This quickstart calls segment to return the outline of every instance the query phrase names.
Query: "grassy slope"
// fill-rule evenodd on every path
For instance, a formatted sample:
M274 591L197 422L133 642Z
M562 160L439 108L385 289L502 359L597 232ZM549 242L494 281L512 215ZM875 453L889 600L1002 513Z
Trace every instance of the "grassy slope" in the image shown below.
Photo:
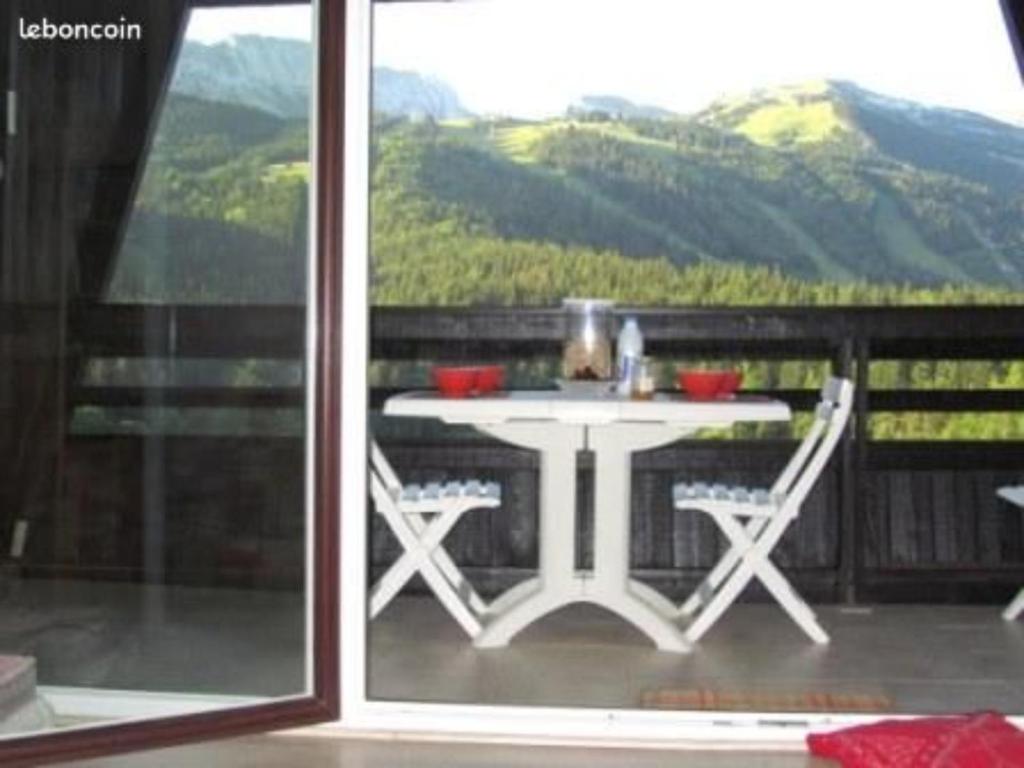
M849 130L845 121L841 118L833 104L828 102L818 102L805 105L798 105L794 103L767 106L750 114L737 126L736 130L758 144L771 147L804 143L820 143Z

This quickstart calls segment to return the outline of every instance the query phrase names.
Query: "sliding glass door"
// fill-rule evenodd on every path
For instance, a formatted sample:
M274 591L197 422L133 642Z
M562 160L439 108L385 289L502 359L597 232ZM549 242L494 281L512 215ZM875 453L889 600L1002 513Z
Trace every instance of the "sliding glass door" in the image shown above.
M0 442L0 729L12 754L93 752L110 723L127 718L186 715L181 727L194 734L322 719L332 714L336 687L333 546L334 488L333 331L324 328L334 313L332 226L314 213L328 186L317 186L317 10L326 36L341 26L340 2L259 4L154 0L116 9L106 2L49 0L9 5L3 46L6 100L0 265L0 398L5 426ZM329 95L339 88L340 68L320 83ZM18 736L48 733L35 743Z

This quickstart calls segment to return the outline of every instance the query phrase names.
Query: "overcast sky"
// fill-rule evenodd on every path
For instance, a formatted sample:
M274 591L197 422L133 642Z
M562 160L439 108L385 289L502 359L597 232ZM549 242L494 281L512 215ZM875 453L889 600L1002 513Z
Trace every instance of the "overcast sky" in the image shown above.
M829 78L851 80L872 90L930 104L958 107L1024 123L1024 90L997 0L468 0L464 2L387 3L376 6L374 21L374 63L436 76L455 88L466 107L475 112L539 117L560 113L583 94L613 94L684 113L703 108L713 99L759 87ZM272 8L194 12L189 37L210 42L241 32L309 39L311 19L309 8Z
M199 9L192 11L186 35L188 39L206 43L216 43L234 35L251 34L307 40L312 40L312 12L309 6L286 5L282 6L255 6L247 8L217 9Z

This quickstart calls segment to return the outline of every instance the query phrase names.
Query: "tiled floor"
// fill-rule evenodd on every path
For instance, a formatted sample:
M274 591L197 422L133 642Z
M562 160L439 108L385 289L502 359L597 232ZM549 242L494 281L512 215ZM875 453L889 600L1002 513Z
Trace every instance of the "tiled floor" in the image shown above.
M264 736L73 763L78 768L265 768L469 768L647 768L826 768L837 765L829 761L813 759L801 753L737 752L702 752L497 746L412 743L270 736Z
M736 605L690 655L658 652L644 637L609 613L585 605L562 610L525 631L505 649L476 650L434 600L423 598L400 598L370 626L370 695L386 699L504 704L635 707L646 690L703 688L723 693L778 694L824 693L886 697L896 712L950 712L985 709L1024 714L1024 622L1005 623L994 606L889 606L848 610L833 606L819 608L820 617L833 642L826 646L813 645L777 607L767 604Z

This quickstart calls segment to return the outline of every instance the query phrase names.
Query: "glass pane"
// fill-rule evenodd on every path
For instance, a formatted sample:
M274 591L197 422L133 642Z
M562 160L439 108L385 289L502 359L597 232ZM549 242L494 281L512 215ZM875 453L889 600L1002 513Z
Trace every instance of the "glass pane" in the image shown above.
M487 3L400 2L377 5L374 36L373 297L376 304L556 305L566 295L607 297L633 305L804 305L1021 303L1024 284L1024 234L1018 196L1024 187L1024 92L998 0L950 2L940 10L922 0L891 6L880 0L834 9L809 0L703 2L559 0L553 3L499 0ZM530 57L521 56L523 40L530 40Z
M0 389L4 418L0 535L0 733L55 728L138 713L142 696L163 711L187 711L308 693L310 660L308 558L307 325L311 84L314 66L310 2L188 10L188 2L135 3L129 21L141 24L142 42L106 39L89 44L20 41L16 82L23 93L10 155L2 257L4 310L15 320L0 338ZM42 4L25 4L25 22L42 23ZM101 17L103 3L81 4Z
M372 699L511 705L771 712L953 712L979 708L1024 713L1020 665L1024 636L998 617L1024 581L1024 516L1000 490L1024 479L1024 380L1019 329L1024 298L1024 89L999 0L820 2L816 0L491 0L487 2L378 2L374 8L371 136L369 429L381 451L371 456L367 689ZM620 371L645 370L643 392L615 390L607 352L632 347L630 317L645 336L642 354L612 356ZM613 318L579 319L581 296L614 301ZM847 377L867 390L833 404L832 375ZM504 388L493 394L480 384L482 365L503 367ZM719 390L714 375L741 385L739 393Z

